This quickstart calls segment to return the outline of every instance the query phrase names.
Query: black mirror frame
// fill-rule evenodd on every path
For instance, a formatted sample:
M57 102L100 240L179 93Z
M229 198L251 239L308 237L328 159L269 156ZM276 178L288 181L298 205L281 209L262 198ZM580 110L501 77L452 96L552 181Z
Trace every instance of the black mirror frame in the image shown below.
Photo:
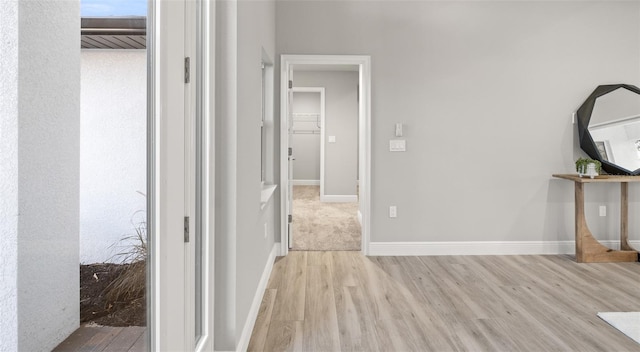
M615 84L611 85L599 85L585 101L576 112L578 124L579 140L581 149L592 159L600 161L602 165L602 169L609 174L616 175L640 175L640 169L632 171L628 170L608 161L602 159L594 141L588 129L589 124L594 107L597 98L620 88L623 88L640 95L640 89L636 86L625 84Z

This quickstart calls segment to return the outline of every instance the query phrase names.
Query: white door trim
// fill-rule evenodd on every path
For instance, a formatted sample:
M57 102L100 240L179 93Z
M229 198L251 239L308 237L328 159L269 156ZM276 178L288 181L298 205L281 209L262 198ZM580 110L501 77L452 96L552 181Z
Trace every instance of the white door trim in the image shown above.
M370 198L371 178L371 57L364 55L281 55L281 118L280 123L281 147L280 151L281 173L280 181L281 199L281 254L286 255L288 251L286 200L288 196L288 153L288 96L289 69L294 65L359 65L359 73L359 153L360 197L359 209L362 216L362 232L361 251L365 256L369 253L371 210Z
M150 34L148 53L150 60L148 74L150 81L148 92L148 125L150 150L148 157L148 216L149 284L148 310L149 316L150 350L185 350L184 310L185 294L185 271L184 242L180 235L183 231L183 219L185 208L185 182L184 167L185 133L184 118L185 106L184 95L185 89L183 72L172 68L182 67L184 60L185 16L185 3L181 1L151 1L148 16Z
M191 208L192 199L185 196L187 187L193 190L193 185L189 185L193 173L185 173L185 162L193 152L185 149L185 107L195 101L185 98L184 70L180 69L184 65L185 53L185 35L195 36L185 28L194 24L185 23L185 6L189 2L184 1L153 1L149 3L148 19L147 114L147 161L148 265L147 282L148 346L149 350L213 350L214 234L214 209L210 205L214 197L214 184L215 165L212 159L214 152L214 124L210 123L214 110L214 37L215 2L201 1L202 26L205 34L197 45L200 49L190 48L195 62L201 62L199 75L192 75L192 83L201 81L202 89L201 104L206 134L203 138L203 179L203 244L206 253L202 270L206 295L203 305L205 318L202 340L195 347L193 339L193 313L187 309L193 305L193 290L185 289L190 281L186 274L186 260L189 255L182 236L186 208Z

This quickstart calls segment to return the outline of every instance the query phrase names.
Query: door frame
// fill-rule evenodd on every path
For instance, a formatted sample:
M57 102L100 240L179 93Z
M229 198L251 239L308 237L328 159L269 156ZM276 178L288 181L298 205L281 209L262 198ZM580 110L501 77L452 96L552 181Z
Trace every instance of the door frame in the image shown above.
M203 153L203 208L202 217L203 245L206 252L202 272L206 294L203 301L204 314L203 337L196 346L192 336L194 314L188 310L193 304L193 293L185 288L190 281L187 268L188 250L183 236L184 230L185 203L190 202L185 197L186 189L193 189L194 178L188 181L185 169L185 106L194 102L185 101L185 90L192 89L185 84L185 34L195 37L195 31L187 31L185 20L185 7L190 0L173 1L161 0L149 2L147 20L147 247L148 251L147 288L148 350L213 350L214 342L213 310L214 276L214 207L210 205L214 198L214 186L215 164L213 160L215 131L213 122L214 102L215 35L214 31L215 2L202 1L202 26L204 34L196 44L197 49L192 61L198 63L199 74L191 76L191 85L201 84L199 105L204 120ZM196 214L189 213L192 229Z
M288 102L289 96L289 73L293 65L357 65L359 69L359 133L359 152L358 163L360 188L359 195L359 208L358 217L360 221L362 234L361 239L361 253L365 255L369 253L371 213L371 199L370 195L371 185L371 57L367 55L281 55L281 71L280 134L281 138L280 153L281 228L281 255L287 255L289 250L288 235L288 215L286 209L286 200L289 196L288 177L288 156L289 140L288 136L289 124L289 106Z

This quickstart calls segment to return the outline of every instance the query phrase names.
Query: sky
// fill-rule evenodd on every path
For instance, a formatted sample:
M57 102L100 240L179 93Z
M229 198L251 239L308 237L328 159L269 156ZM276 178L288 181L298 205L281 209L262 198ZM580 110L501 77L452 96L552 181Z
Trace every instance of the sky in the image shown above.
M146 16L147 12L147 0L81 0L81 17L94 17L117 16Z

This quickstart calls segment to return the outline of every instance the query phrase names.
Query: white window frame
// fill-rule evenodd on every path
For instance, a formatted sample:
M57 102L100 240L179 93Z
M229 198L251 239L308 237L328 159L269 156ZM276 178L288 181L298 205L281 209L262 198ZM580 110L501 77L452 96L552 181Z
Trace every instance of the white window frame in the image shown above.
M261 62L261 116L260 126L261 142L260 150L261 166L260 174L261 190L261 209L264 209L266 205L272 197L277 186L274 183L274 143L275 138L274 119L274 93L275 89L274 80L274 66L273 62L263 48Z

